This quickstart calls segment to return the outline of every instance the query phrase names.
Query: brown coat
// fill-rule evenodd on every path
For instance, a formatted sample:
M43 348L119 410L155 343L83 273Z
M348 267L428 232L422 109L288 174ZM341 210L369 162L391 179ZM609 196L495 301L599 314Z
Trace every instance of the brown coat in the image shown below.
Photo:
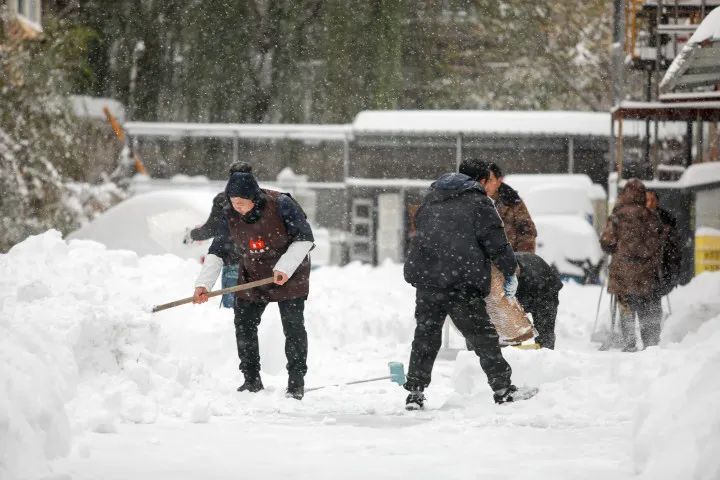
M506 235L513 251L535 253L537 232L533 221L525 204L516 191L504 183L502 183L494 199L496 203L496 207L503 222Z
M662 255L662 227L657 215L645 206L645 187L638 179L630 179L619 195L617 203L605 227L600 240L602 249L613 256L609 269L608 291L613 294L647 297L655 292L659 283L659 274Z

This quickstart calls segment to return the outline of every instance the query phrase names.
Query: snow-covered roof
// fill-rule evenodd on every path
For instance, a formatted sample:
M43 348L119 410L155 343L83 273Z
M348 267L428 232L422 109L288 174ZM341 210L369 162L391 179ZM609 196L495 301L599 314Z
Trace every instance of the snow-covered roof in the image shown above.
M644 181L645 185L650 188L663 189L672 189L692 187L699 187L705 185L720 184L720 160L714 162L698 163L689 166L677 181L664 181L652 180ZM610 179L610 183L614 183L616 177Z
M696 186L714 183L720 183L720 162L709 162L705 163L700 163L689 166L682 175L678 182L685 186Z
M353 130L357 135L366 134L418 134L422 135L493 134L610 136L610 116L605 112L549 111L499 111L477 110L389 110L387 111L363 111L356 116L352 126Z
M660 92L667 92L677 87L693 87L720 84L720 8L715 8L702 22L674 60L660 83Z
M105 120L106 118L103 108L107 107L112 115L121 123L125 121L125 109L122 103L110 98L94 97L87 96L71 95L69 99L73 109L74 114L78 117Z
M163 122L126 122L124 126L127 133L132 136L189 137L234 138L256 138L279 139L343 141L350 136L350 125L338 124L245 124L197 123Z
M708 40L715 41L720 40L720 9L716 8L708 14L698 27L687 43L688 45L701 43Z

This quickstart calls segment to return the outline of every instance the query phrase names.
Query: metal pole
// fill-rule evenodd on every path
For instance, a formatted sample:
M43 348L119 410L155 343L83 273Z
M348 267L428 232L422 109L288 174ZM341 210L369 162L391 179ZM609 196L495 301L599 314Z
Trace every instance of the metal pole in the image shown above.
M343 141L343 175L345 182L350 176L350 148L349 141L346 136Z
M458 133L456 137L456 171L458 171L461 163L462 161L463 150L462 139L462 134Z
M645 137L643 145L644 149L644 161L647 166L650 162L650 119L646 117L645 122ZM646 94L646 101L649 102L652 100L652 70L648 69L647 73Z
M568 173L570 174L574 173L574 165L575 161L574 156L574 138L572 137L568 137Z
M613 20L614 24L613 37L613 52L612 56L613 64L613 105L618 106L623 97L624 57L625 59L624 42L625 38L624 33L625 29L624 8L624 0L614 0L613 5L614 5Z
M239 146L238 137L236 136L237 137L233 137L232 149L232 153L233 163L237 163L239 160Z
M618 130L616 146L617 164L617 171L618 173L617 182L618 188L622 177L624 165L623 138L623 119L621 116L618 120Z
M699 112L697 115L697 131L696 138L697 142L696 149L696 163L700 163L704 161L704 131L702 118Z
M655 29L656 37L656 48L655 75L657 77L660 71L661 67L662 55L663 55L661 43L661 36L659 27L661 23L662 19L663 4L663 0L658 0L656 15L656 22ZM659 96L659 79L656 79L655 86L655 98L657 99Z
M686 134L686 168L690 166L693 162L692 161L692 155L693 133L693 125L691 121L687 121Z
M615 171L617 158L616 149L617 139L615 133L615 121L611 114L610 146L608 165L608 194L609 196L610 188L609 182L610 180L610 174Z
M660 162L660 158L659 157L660 153L659 138L659 122L656 118L654 121L654 140L653 138L654 143L653 162L653 178L656 179L658 178L658 166Z

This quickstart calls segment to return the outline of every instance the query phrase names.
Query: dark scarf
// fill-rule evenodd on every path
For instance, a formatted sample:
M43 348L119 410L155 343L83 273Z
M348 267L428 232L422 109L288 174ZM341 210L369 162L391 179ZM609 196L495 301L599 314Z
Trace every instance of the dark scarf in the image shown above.
M266 196L261 192L260 192L253 201L255 206L247 213L243 215L238 213L241 219L244 223L253 224L260 220L262 216L262 212L267 202Z

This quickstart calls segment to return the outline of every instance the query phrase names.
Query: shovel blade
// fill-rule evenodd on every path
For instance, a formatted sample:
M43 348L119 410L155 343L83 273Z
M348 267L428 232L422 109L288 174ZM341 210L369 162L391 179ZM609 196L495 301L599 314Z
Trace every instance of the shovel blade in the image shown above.
M401 386L406 383L406 379L403 362L389 362L388 365L390 371L391 381Z

